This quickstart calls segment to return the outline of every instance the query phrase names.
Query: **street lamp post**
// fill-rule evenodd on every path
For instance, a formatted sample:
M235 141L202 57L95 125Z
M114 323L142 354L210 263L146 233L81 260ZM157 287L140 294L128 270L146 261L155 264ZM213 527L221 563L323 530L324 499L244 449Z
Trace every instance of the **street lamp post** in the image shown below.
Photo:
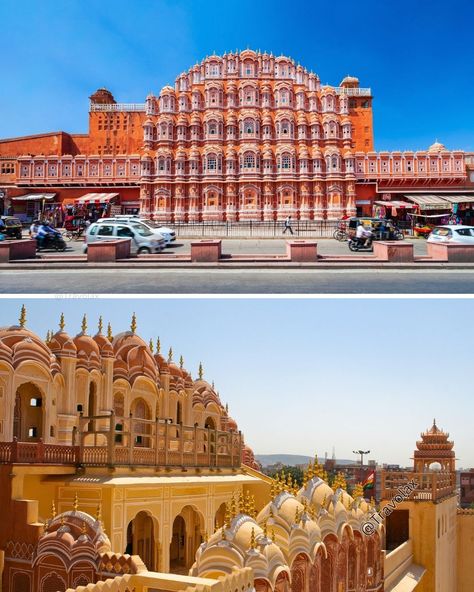
M360 464L362 469L364 465L363 461L364 457L364 455L370 454L370 450L365 451L361 450L354 450L353 453L356 454L360 455Z

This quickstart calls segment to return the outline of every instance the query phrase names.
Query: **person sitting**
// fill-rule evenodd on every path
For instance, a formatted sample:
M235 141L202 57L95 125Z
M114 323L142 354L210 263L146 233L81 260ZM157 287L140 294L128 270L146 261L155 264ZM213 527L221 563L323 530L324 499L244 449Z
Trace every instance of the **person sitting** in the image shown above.
M360 220L356 230L356 237L360 244L365 247L369 246L370 240L372 236L372 231L364 226L363 222L361 221Z

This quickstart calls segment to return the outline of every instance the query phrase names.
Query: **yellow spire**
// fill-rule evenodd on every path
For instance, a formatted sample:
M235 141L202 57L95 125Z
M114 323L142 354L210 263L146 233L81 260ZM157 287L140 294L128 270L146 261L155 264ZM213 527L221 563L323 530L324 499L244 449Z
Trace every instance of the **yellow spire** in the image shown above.
M168 357L168 363L172 362L173 360L173 351L172 347L169 348Z
M255 530L256 529L252 528L251 533L250 545L251 549L255 549L256 548L255 531Z
M24 304L23 304L21 308L19 320L19 324L21 328L24 328L26 323L26 308Z
M111 324L109 321L107 329L107 337L110 342L114 341L113 340L113 337Z
M263 533L265 538L267 538L268 527L267 520L265 520L263 526Z
M159 336L157 339L156 346L156 350L157 354L160 354L161 352L161 344Z
M222 527L221 536L222 540L226 540L225 525L225 523Z
M272 528L271 533L271 539L274 544L276 539L274 528Z
M60 522L61 526L64 526L65 522L65 519L64 514L65 513L61 514Z
M300 516L299 509L297 506L295 514L295 524L298 525L300 521Z
M181 369L183 369L184 363L184 359L182 355L181 354L179 361L179 365Z
M200 380L204 379L203 378L203 366L201 362L200 362L198 370L198 375Z
M233 493L231 500L231 513L233 519L237 514L238 506L238 505L237 501Z
M239 513L244 513L244 500L243 493L241 490L239 493L238 501L238 505Z
M354 500L356 499L364 496L364 492L362 484L360 482L355 485L352 494L352 498L353 496Z
M97 504L96 515L96 521L100 523L102 518L101 511L101 503L99 502L98 506Z
M76 490L73 505L73 510L76 511L78 510L79 504L78 495Z
M103 321L102 316L99 316L98 325L98 334L102 334L103 326Z
M83 521L81 532L82 534L86 534L87 530L86 523L87 522Z
M132 333L135 333L136 331L137 325L135 311L132 315L131 323L130 328Z
M83 334L84 333L86 333L87 329L87 318L86 314L84 314L81 326Z
M226 509L224 521L224 525L228 525L230 526L232 518L231 513L231 504L228 502L226 502Z
M46 343L49 343L51 339L51 334L50 330L48 330L46 336Z
M53 520L55 518L57 514L56 511L54 499L51 504L51 515Z
M64 313L61 313L60 317L59 326L60 331L64 331L65 325L65 320Z
M153 341L150 337L149 344L149 348L152 354L154 351L154 346Z

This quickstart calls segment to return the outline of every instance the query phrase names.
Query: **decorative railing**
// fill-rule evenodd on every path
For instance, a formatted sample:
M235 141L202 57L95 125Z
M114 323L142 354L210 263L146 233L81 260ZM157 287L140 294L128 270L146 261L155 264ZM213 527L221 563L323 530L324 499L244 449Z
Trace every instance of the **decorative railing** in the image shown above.
M371 88L351 88L341 87L337 87L333 90L338 94L349 96L372 96Z
M172 423L165 419L158 418L154 420L132 417L122 417L113 414L108 415L80 416L79 427L73 429L73 445L77 444L79 451L79 463L86 466L132 466L195 467L238 468L241 463L243 442L241 433Z
M382 471L381 476L381 499L389 500L398 494L408 483L413 482L416 486L409 496L409 499L415 501L437 501L453 494L456 488L455 474L446 472L430 472L422 473L399 471L390 472L386 471Z
M145 112L145 103L121 103L105 104L101 104L90 102L90 112L119 112L124 111Z
M0 443L0 464L7 464L13 463L21 464L79 464L79 448L75 446L45 444L42 440L35 442L21 442L14 438L13 442L4 442Z

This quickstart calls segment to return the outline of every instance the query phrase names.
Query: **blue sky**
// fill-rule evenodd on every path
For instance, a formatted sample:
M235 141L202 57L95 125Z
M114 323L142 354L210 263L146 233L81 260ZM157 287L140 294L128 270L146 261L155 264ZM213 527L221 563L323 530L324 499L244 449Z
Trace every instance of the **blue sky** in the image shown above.
M0 4L0 45L4 68L0 96L0 138L47 131L87 132L88 96L101 85L110 88L119 102L143 102L148 91L158 92L163 85L174 81L175 77L208 54L249 47L287 55L318 73L323 83L338 84L346 74L359 76L362 85L373 88L376 149L424 149L437 138L451 148L474 150L474 119L472 115L472 99L474 87L474 61L472 57L472 25L474 18L474 3L470 0L400 0L392 3L376 0L302 1L284 2L277 0L228 2L216 1L116 0L112 3L89 0L3 0Z
M409 464L418 434L430 426L435 416L439 426L448 430L454 440L458 466L474 466L471 419L474 415L472 368L472 338L474 330L471 299L250 299L122 299L52 298L26 301L29 328L43 337L49 329L56 328L60 312L65 312L67 331L73 335L79 332L83 313L88 313L90 332L95 328L99 313L118 332L128 330L132 313L137 313L138 333L145 339L160 337L164 354L172 345L176 361L183 354L186 368L196 377L199 361L203 362L205 378L215 386L254 450L261 453L330 454L334 444L338 458L354 458L352 451L361 448L373 451L370 456L381 462ZM0 326L17 323L22 300L0 300Z

